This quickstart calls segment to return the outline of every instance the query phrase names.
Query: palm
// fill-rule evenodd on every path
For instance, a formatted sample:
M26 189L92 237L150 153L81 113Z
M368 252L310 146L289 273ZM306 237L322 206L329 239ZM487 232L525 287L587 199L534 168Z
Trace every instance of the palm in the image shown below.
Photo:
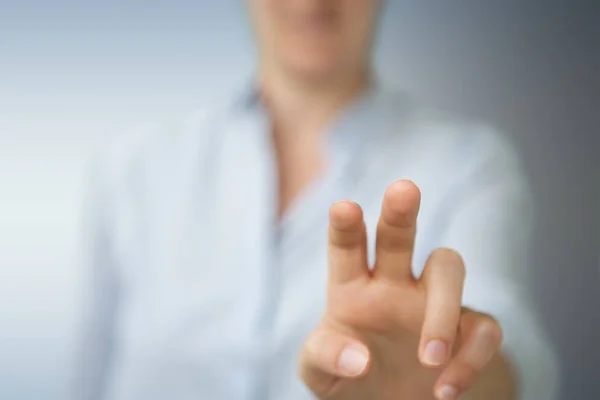
M380 399L385 400L408 399L408 391L414 396L414 380L417 376L424 389L417 399L432 399L432 389L439 372L427 369L421 365L417 352L421 327L423 322L425 305L425 291L415 282L392 282L376 278L369 280L359 280L343 284L332 283L329 288L327 312L322 322L325 327L338 330L357 338L368 347L372 355L370 373L361 380L338 380L326 398L347 400L369 398L370 393L376 391L381 393Z
M425 292L415 284L402 284L380 281L376 278L369 282L361 281L345 284L330 284L327 314L331 320L348 327L365 332L370 332L383 334L401 329L413 334L419 335L423 319L425 302Z

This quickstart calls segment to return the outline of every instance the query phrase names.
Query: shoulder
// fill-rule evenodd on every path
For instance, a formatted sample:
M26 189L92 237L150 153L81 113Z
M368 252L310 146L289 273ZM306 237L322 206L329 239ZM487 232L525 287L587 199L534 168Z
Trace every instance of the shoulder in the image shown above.
M366 180L381 185L373 189L373 193L382 193L389 184L398 179L410 179L421 189L423 215L433 219L463 208L479 199L491 199L487 204L497 204L502 198L502 205L520 204L529 209L533 199L530 186L519 151L508 134L487 123L462 117L423 105L410 96L401 93L393 92L386 96L386 126L381 131L371 156Z
M483 176L512 179L525 178L522 158L511 136L489 123L463 117L424 105L413 97L399 92L390 92L386 97L386 103L391 105L387 114L387 125L383 131L378 150L386 153L388 161L394 164L398 163L404 168L422 172L429 176L445 177L445 180L455 181L463 179L473 179L477 176Z
M158 171L173 172L185 163L195 161L201 163L204 155L210 153L212 147L219 136L219 131L223 129L230 119L231 108L229 103L225 101L214 106L201 108L190 112L179 120L166 122L154 125L142 125L128 129L120 134L110 136L99 146L92 158L92 170L94 175L102 178L104 184L112 191L150 177Z

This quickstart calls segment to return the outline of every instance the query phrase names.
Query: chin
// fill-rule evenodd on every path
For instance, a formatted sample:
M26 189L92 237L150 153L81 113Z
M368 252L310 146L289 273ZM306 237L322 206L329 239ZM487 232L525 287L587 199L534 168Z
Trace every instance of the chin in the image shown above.
M338 76L343 69L342 65L330 55L323 55L317 56L298 53L288 58L287 63L288 70L291 71L295 75L303 77L305 79L316 82L325 82Z

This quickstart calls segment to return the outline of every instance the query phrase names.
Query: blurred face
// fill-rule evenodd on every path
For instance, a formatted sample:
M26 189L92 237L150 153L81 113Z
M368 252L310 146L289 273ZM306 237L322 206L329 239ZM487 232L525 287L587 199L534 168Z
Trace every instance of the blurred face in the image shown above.
M272 67L283 68L296 74L301 74L308 78L331 78L349 71L359 70L369 63L371 43L377 22L381 0L248 0L251 14L257 38L262 63Z

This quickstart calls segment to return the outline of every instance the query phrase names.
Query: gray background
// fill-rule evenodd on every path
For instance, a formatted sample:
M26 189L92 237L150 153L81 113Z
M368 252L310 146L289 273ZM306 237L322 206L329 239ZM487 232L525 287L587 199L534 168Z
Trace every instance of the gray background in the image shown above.
M206 104L245 78L252 67L252 49L240 0L177 0L157 2L106 0L101 2L28 0L12 1L0 0L0 399L64 399L81 273L77 261L77 226L83 176L89 156L103 138L139 124L153 124L178 117ZM377 60L382 76L429 102L464 115L489 121L512 135L521 152L537 196L539 224L535 244L537 284L533 292L560 353L565 399L600 399L597 381L600 364L598 307L600 221L598 114L600 13L595 1L469 1L392 0L387 7Z

